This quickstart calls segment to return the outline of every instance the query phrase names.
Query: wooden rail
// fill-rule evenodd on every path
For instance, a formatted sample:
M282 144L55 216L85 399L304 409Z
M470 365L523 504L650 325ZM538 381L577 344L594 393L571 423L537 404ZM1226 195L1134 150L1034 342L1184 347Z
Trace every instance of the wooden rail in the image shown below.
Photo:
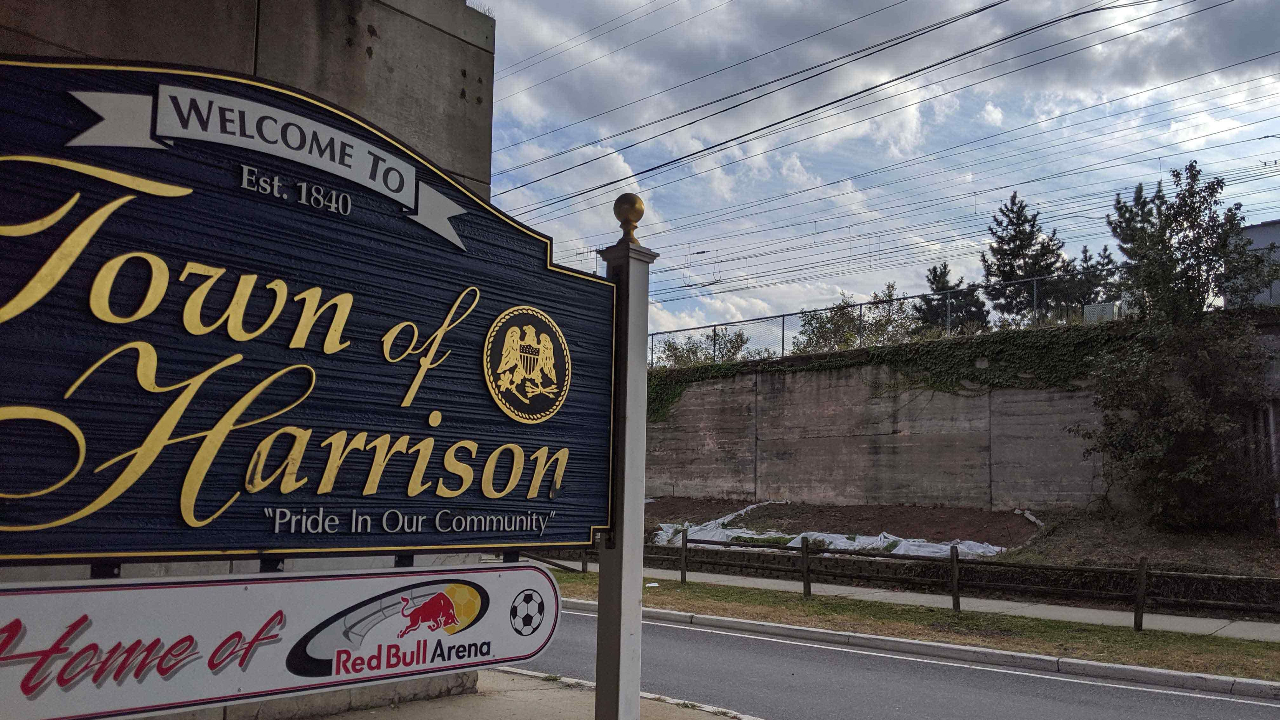
M986 559L960 559L957 547L952 547L948 557L940 557L814 547L804 536L799 547L746 541L693 540L681 529L678 554L666 555L646 554L647 558L678 562L681 584L687 581L690 545L716 548L761 550L799 555L799 566L701 556L692 559L695 563L733 570L767 571L798 576L804 598L811 597L814 579L854 580L945 588L952 599L952 609L959 613L962 588L1086 599L1130 602L1133 608L1135 632L1141 630L1147 605L1173 605L1193 609L1280 614L1280 606L1152 595L1148 592L1151 578L1182 580L1260 580L1280 583L1280 579L1228 575L1151 571L1144 556L1135 567L1068 566L1018 563ZM965 566L1062 573L1077 576L1098 574L1125 578L1129 591L1091 589L976 580L962 581L960 569ZM887 562L870 563L856 571L814 567L815 556L858 557ZM918 566L920 562L938 565L943 572L937 577L917 577L898 575L893 571L905 565ZM582 566L586 569L588 551L583 551ZM566 570L578 570L567 566L549 563ZM886 572L875 571L882 566Z

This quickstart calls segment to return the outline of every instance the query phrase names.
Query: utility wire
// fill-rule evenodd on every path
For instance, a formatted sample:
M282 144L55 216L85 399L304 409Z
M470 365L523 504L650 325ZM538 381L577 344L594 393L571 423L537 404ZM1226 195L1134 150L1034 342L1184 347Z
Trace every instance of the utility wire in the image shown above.
M493 102L496 104L524 93L529 90L561 77L604 58L631 47L673 28L684 24L699 17L722 7L735 0L725 0L717 5L641 38L631 43L605 53L569 69L499 98Z
M866 237L880 237L892 234L901 234L939 225L974 222L973 216L967 214L938 218L913 224L901 225L815 241L764 253L750 252L734 256L718 258L717 263L732 263L760 257L775 256L806 251L813 251L819 248L840 244L850 239ZM1060 198L1042 199L1037 205L1038 209L1092 202L1110 197L1114 190L1108 189ZM1251 181L1259 177L1271 177L1277 174L1277 169L1247 167L1219 173L1221 177L1235 184ZM923 216L919 211L908 211L829 230L828 232L882 222L906 215L916 219ZM655 275L678 271L695 266L690 263L654 269ZM1150 174L1144 173L1120 179L1120 181L1149 178ZM954 212L954 208L939 208L923 213L927 215L943 212ZM802 239L807 235L777 239L782 241ZM1090 187L1107 183L1089 183L1076 188ZM1063 188L1045 194L1068 191L1074 188ZM821 255L826 253L809 252L805 257ZM737 248L741 250L759 249L765 245L761 244L753 248ZM1078 212L1079 208L1069 207L1069 212ZM985 219L980 224L985 225Z
M840 68L923 36L1003 4L1010 0L996 0L989 4L860 49L831 60L685 110L645 124L556 154L559 155L669 119L716 104L726 99L738 96L783 80L841 60L845 61L814 74L687 122L599 156L497 193L494 197L534 184L585 165L607 156L619 153L710 118L714 117ZM518 169L513 167L501 172Z
M1117 130L1059 142L1056 140L1049 143L1010 151L1005 154L983 160L938 169L930 172L890 181L877 185L863 187L851 192L860 193L901 183L914 181L940 174L982 165L1039 150L1050 149L1087 141L1095 141L1099 138L1111 135L1121 135L1147 131L1148 126L1171 122L1205 112L1204 110L1196 110L1182 115L1152 121L1136 126L1130 126L1126 123L1113 123L1127 125ZM818 218L804 219L808 216L828 211L825 209L800 215L753 229L743 230L732 234L692 240L653 247L657 249L667 249L684 245L692 245L707 242L728 240L791 227L807 225L855 215L861 213L849 213ZM1035 157L1029 160L1017 162L995 169L1002 170L1027 162L1042 164L1049 158L1068 153L1078 152L1078 148ZM1224 109L1242 105L1253 104L1280 96L1280 92L1257 97L1250 98L1221 106L1215 109ZM882 197L904 194L915 194L940 184L955 185L955 180L945 179L923 187L913 187L886 195ZM1232 115L1214 119L1213 123L1261 111L1263 108L1254 108ZM830 199L846 193L841 193L821 199ZM711 226L708 224L695 226L694 229ZM1178 131L1184 131L1190 128L1178 128ZM789 222L789 224L779 225L778 222ZM1170 130L1155 135L1167 134ZM1086 135L1083 131L1077 135ZM831 232L830 228L822 232ZM1131 144L1137 140L1124 143ZM1139 139L1149 139L1150 136Z
M855 239L870 239L880 243L880 238L892 235L908 235L918 239L915 244L930 245L937 241L927 239L932 235L968 229L985 230L988 221L975 221L969 217L953 217L902 227L845 236L827 241L823 245L842 245ZM1111 209L1111 202L1102 202L1115 196L1111 190L1084 196L1040 203L1036 204L1036 210L1052 209L1059 206L1059 215L1045 217L1040 220L1046 224L1055 220L1078 217L1077 213L1088 212L1105 212ZM798 272L828 262L818 258L843 253L849 248L837 247L833 249L807 254L797 258L778 258L772 261L752 264L749 268L750 272L742 277L759 275L761 269L795 260L802 260L805 264L781 268L763 274ZM1270 171L1246 168L1244 172L1224 175L1234 186L1280 176L1280 170L1274 169ZM1275 191L1280 185L1245 193L1233 196L1241 197ZM654 288L655 293L679 289L686 286L673 286L663 287L659 285ZM721 263L740 261L748 257L721 259ZM911 232L938 226L944 226L931 232ZM1133 185L1113 191L1120 192L1131 190ZM956 223L963 223L961 227L944 227ZM673 272L686 268L671 268ZM1069 228L1060 227L1056 230L1064 230Z
M509 65L495 72L494 82L524 71L593 40L604 36L644 17L680 1L681 0L673 0L662 6L598 35L593 37L526 67L504 74L506 70L572 41L595 30L652 4L658 0L649 0L641 5L606 22L596 26L580 34L525 59Z
M1047 175L1034 179L991 188L983 192L991 192L1017 188L1023 185L1050 179L1117 167L1132 163L1126 163L1100 168L1095 166L1130 156L1126 155L1119 158L1114 158L1093 163L1071 170ZM1224 143L1220 145L1169 154L1173 155L1186 154L1192 152L1198 152L1205 149L1215 149L1255 141L1262 138L1253 138L1245 140ZM1190 142L1231 130L1222 130L1216 132L1203 135L1184 141ZM1273 117L1247 124L1242 127L1280 118L1280 116ZM1139 152L1144 153L1158 148L1152 149Z
M877 260L898 256L899 263L893 266L872 266L868 269L883 269L887 267L902 267L977 255L984 251L986 247L975 247L966 252L941 254L928 257L906 254L912 251L914 247L896 247L886 251L882 249L860 253L849 258L845 262L834 265L824 262L814 266L825 268L820 272L800 277L785 278L732 287L716 287L700 296L708 296L815 280L830 277L845 276L857 273L846 268L859 259L870 258ZM952 244L959 240L973 243L975 239L987 237L985 232L950 238L941 242L937 241L915 244L932 247L943 243ZM1065 245L1110 238L1110 232L1063 239ZM660 302L682 299L674 296L676 288L671 288L672 292L651 294L651 302L655 299ZM740 276L708 283L699 283L691 287L698 289L726 282L737 282L750 276ZM1224 196L1224 200L1234 200L1244 196L1276 191L1277 187L1269 187L1250 193ZM1058 229L1069 231L1081 229L1087 226L1078 224Z
M645 101L758 59L848 25L870 16L905 3L910 0L898 0L896 2L788 43L667 88L596 114L499 148L493 151L494 154L561 131Z
M688 214L661 221L655 224L670 224L683 220L748 208L756 208L770 203L877 174L987 148L991 146L963 150L947 155L943 154L1050 122L1106 106L1271 57L1280 54L1277 50L1121 96L1110 98L1091 105L1060 113L1015 127L873 169L828 182L775 195ZM839 194L735 216L725 215L695 221L689 224L649 233L647 238L697 228L826 200L846 193ZM1223 88L1212 88L1207 90L1116 113L1112 117L1184 99ZM1038 135L1058 131L1068 125L1043 130L1033 134L996 143L1014 142ZM614 230L571 239L577 241L615 235ZM1270 74L1253 77L1236 85L1274 76Z
M1080 52L1120 39L1166 24L1178 21L1199 13L1216 8L1229 3L1234 2L1234 0L1225 0L1209 7L1200 9L1184 15L1164 21L1105 40L1045 59L982 80L971 83L968 85L943 92L929 98L881 113L846 125L828 129L813 135L775 147L707 169L695 172L689 175L654 186L645 189L640 192L650 192L655 189L676 183L734 164L775 151L779 149L805 141L872 119L909 107L917 105L966 89L982 84L986 82L1018 72ZM739 141L743 138L754 134L772 126L765 126L755 130L705 148L682 157L661 164L634 174L630 176L606 183L581 191L575 193L571 193L547 200L534 203L514 209L519 210L523 208L533 208L524 210L524 212L514 212L513 214L519 216L541 211L570 199L591 193L619 182L637 179L640 175L653 172L663 168L670 167L672 170L677 163L686 164L706 156L712 150L729 143L740 144ZM546 219L555 212L564 212L569 207L591 200L593 198L587 198L586 200L549 212L544 212L540 215L535 216L526 220L530 222L542 219ZM874 88L868 89L829 103L825 106L820 106L814 110L844 101L856 95L864 94ZM551 220L558 219L599 206L597 205L571 212L567 212L550 218ZM1166 11L1173 8L1168 8L1145 16L1126 21L1119 24L1124 24ZM771 124L772 125L777 125L795 118L799 115ZM880 85L886 85L908 75L905 75ZM1189 0L1176 7L1197 1L1197 0ZM800 115L806 114L813 110L798 114ZM1104 10L1113 8L1101 8ZM935 65L942 64L937 62ZM663 173L668 170L662 170Z
M780 277L821 267L829 268L833 267L827 260L812 260L803 264L760 273L746 273L732 278L722 279L716 284L739 281L750 278L763 278ZM698 289L706 283L692 283L685 285L659 288L651 292L651 297L662 297L686 289ZM913 243L899 244L889 252L896 253L908 248L922 245L929 246L936 245L939 241L920 241ZM1249 193L1236 194L1227 199L1275 191L1277 187L1271 187ZM750 287L722 288L714 294L722 292L735 292L765 285L759 285ZM1280 172L1264 173L1258 177L1270 177L1280 174ZM786 282L801 281L808 278L793 279ZM783 282L771 282L766 285L783 284ZM986 233L979 233L978 237L985 237ZM1059 230L1068 230L1072 228L1068 227ZM967 239L960 237L951 240Z
M917 92L923 89L1030 55L1124 25L1194 3L1199 0L1186 0L1177 5L1089 32L994 62L858 105L838 110L830 108L828 113L776 128L745 141L710 152L680 164L684 166L747 142L754 142L807 125L823 121L842 114L874 105L888 100ZM911 107L920 105L947 94L951 94L1042 64L1156 27L1162 23L1157 24L1119 35L1115 37L1018 68L905 105L882 112L762 151L734 161L740 162L824 135L878 118ZM677 168L673 167L656 174L663 174ZM1164 22L1172 22L1187 16L1181 16ZM732 163L726 163L716 167L723 167ZM1101 9L1115 9L1110 7Z
M930 26L926 26L857 50L852 52L846 53L836 57L787 74L773 79L715 99L697 105L641 124L627 129L619 131L558 151L554 152L543 157L531 160L509 167L494 174L495 177L500 175L551 159L579 150L596 145L600 143L662 122L698 110L705 108L731 98L740 96L768 86L814 70L820 68L839 62L841 63L822 72L789 84L785 86L751 99L753 101L774 93L788 88L806 81L811 80L824 74L838 69L863 58L854 56L897 40L908 37L914 34L923 34L923 31L930 29L947 22L947 20L943 20ZM668 90L664 90L638 99L616 109L620 108L643 101L661 94ZM667 89L669 90L674 89L697 80L715 74L719 70L681 84ZM1081 9L1087 8L1105 1L1113 3L1119 0L1095 0L1085 5ZM847 22L853 22L863 18L894 6L891 5L855 19ZM577 122L582 122L613 111L611 110ZM1160 2L1165 0L1143 0L1143 2ZM628 148L620 148L611 152L620 152ZM755 57L760 57L769 53L763 53ZM741 62L748 62L754 58L750 58ZM900 2L894 4L900 4L907 0L900 0ZM1197 0L1188 0L1188 2L1193 2ZM724 110L730 110L735 108L727 108ZM674 128L671 130L677 130L682 128ZM545 134L557 131L553 130ZM948 20L954 20L954 18L949 18ZM816 32L815 36L821 34ZM706 117L711 117L714 115L710 115ZM513 145L506 147L515 147Z

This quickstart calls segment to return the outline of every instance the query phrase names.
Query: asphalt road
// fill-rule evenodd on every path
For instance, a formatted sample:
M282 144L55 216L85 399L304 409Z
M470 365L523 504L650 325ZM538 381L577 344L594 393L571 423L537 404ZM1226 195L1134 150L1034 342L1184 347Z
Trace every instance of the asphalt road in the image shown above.
M642 687L645 691L726 708L770 720L1024 720L1028 718L1100 720L1271 719L1280 718L1280 702L1265 702L1111 682L1076 679L962 663L867 651L645 621L642 644L644 660ZM523 668L583 680L594 680L595 616L566 611L547 651Z

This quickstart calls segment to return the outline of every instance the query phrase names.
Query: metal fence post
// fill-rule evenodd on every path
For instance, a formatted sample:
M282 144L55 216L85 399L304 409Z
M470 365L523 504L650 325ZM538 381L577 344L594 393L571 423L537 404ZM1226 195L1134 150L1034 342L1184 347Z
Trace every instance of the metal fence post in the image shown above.
M786 354L785 333L786 335L786 315L782 315L782 320L781 343L781 356L785 356Z
M1139 633L1143 628L1143 616L1145 608L1147 579L1148 572L1147 568L1148 562L1148 558L1144 556L1140 558L1136 574L1134 606L1134 630Z
M718 342L717 327L712 327L712 362L716 362L718 357Z
M584 573L588 572L589 568L589 555L590 547L583 549L581 559L581 571ZM594 537L593 539L593 545L594 543Z
M803 587L803 597L807 598L811 597L810 560L810 545L808 536L803 536L801 546L801 556Z
M865 303L859 305L859 318L857 336L857 344L859 348L863 345L863 339L866 331L865 326L864 313Z
M946 333L948 337L951 333L951 293L949 290L946 294Z
M959 554L957 545L950 546L950 572L951 570L950 585L953 611L960 612L959 570Z
M1038 318L1038 280L1033 278L1033 297L1032 318L1033 324Z

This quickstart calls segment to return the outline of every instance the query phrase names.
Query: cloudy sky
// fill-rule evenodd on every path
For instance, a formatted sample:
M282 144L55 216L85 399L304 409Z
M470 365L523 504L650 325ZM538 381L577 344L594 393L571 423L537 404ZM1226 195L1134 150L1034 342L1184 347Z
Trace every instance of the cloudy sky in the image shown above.
M610 204L621 191L641 192L648 207L638 235L661 254L652 275L650 330L665 330L827 306L846 293L862 300L891 281L907 292L923 292L925 269L945 259L968 280L982 279L978 257L991 213L1014 189L1042 213L1042 223L1057 228L1071 255L1112 242L1102 220L1115 194L1195 158L1210 173L1228 178L1227 193L1243 204L1250 223L1280 218L1280 139L1262 137L1280 134L1280 1L1260 0L1004 0L916 0L490 0L498 35L494 88L493 197L498 206L554 237L558 263L597 270L594 250L617 239Z

